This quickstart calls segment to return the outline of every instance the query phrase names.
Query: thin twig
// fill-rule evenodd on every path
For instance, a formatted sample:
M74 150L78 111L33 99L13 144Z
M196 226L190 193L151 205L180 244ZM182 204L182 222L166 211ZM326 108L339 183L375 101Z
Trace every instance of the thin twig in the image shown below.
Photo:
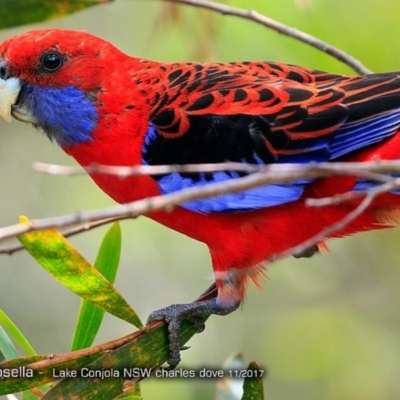
M341 231L348 225L365 211L371 204L378 194L376 193L369 193L363 200L355 209L350 212L342 219L322 230L322 231L303 242L297 245L282 252L271 256L268 261L272 263L280 259L282 259L295 254L301 254L311 247L321 242L326 238L333 234Z
M234 171L250 173L259 171L265 169L265 165L261 167L257 165L245 164L237 162L206 164L178 165L154 165L118 166L95 164L90 165L84 168L77 166L68 166L38 162L34 162L32 167L35 171L52 175L60 175L71 176L93 174L115 175L121 178L125 178L130 176L145 175L162 175L177 172L194 173L201 172ZM400 172L400 163L399 170Z
M29 231L51 228L64 228L83 223L89 223L111 218L122 219L134 217L155 211L168 210L175 206L190 200L198 199L217 196L229 193L235 193L243 191L259 186L269 184L290 182L302 179L331 176L347 175L351 176L358 175L358 171L351 169L338 171L334 168L329 170L316 164L298 165L292 165L284 173L280 173L273 165L273 173L257 172L247 176L229 181L211 184L200 187L186 189L172 194L157 196L141 200L128 204L100 210L84 211L58 217L35 220L28 224L18 224L0 229L0 240L10 238ZM390 177L380 176L372 173L372 177L378 181L387 182ZM365 176L366 172L371 177L371 172L365 170L360 176ZM383 167L386 171L387 166Z
M224 170L244 172L258 172L259 176L255 180L251 177L250 187L245 181L246 189L262 184L269 184L289 182L299 179L349 175L377 181L387 183L387 191L391 190L398 184L395 179L377 173L400 172L400 161L375 161L366 163L356 162L297 164L269 165L265 166L253 165L244 165L240 163L203 164L193 165L173 165L124 167L116 166L94 165L84 168L41 163L34 163L34 170L51 174L72 175L91 173L98 173L116 175L122 179L132 175L153 175L177 172L212 172ZM126 209L126 215L119 214L109 218L107 210L98 211L94 221L64 232L64 236L69 237L98 227L116 220L129 218L134 214ZM318 206L334 204L366 195L368 191L357 191L334 196L324 199L307 199L307 205ZM212 185L212 195L241 190L244 181L239 180ZM0 254L6 254L10 255L24 248L19 244L0 247ZM67 224L55 221L46 227L68 226L83 222L75 216L71 215ZM195 189L190 189L191 195L190 199L200 198L211 189L207 186ZM172 203L167 202L160 206L164 209L172 205L176 205L184 201L186 197L180 198L182 192L174 193L174 199ZM140 207L135 212L137 216L147 211ZM79 216L85 215L79 212ZM177 202L177 197L181 199Z
M0 241L28 232L42 229L53 228L63 228L72 226L83 223L95 222L101 220L111 218L125 219L135 217L155 211L167 210L186 201L203 198L216 196L228 193L234 193L246 190L272 181L276 181L276 178L266 174L258 173L253 174L242 178L220 183L207 185L197 188L186 189L172 194L156 196L127 204L98 210L82 211L67 215L56 217L37 220L33 220L28 224L18 224L2 228L0 228ZM297 174L295 170L292 175L293 180L300 179L300 177L304 177L304 173Z
M271 175L271 181L267 183L276 183L293 180L293 173L298 174L304 173L303 178L316 178L343 175L349 175L382 182L390 181L392 178L380 174L389 173L400 173L400 161L390 161L352 162L323 162L319 163L313 162L306 164L296 164L292 163L263 165L247 164L232 162L209 164L181 165L161 165L149 166L145 165L135 166L115 166L94 164L86 167L67 166L37 162L33 164L33 169L38 172L54 175L63 175L70 176L92 174L100 174L117 176L122 179L130 176L145 175L159 175L170 174L175 172L182 173L208 173L222 171L233 171L246 173L263 172Z
M137 166L129 167L98 165L92 165L84 168L41 163L34 163L34 170L51 174L65 175L92 174L98 173L116 175L122 179L132 175L165 174L176 172L212 172L225 170L249 173L253 172L253 176L187 190L158 198L143 200L124 207L124 206L108 209L48 219L33 222L33 226L29 230L40 229L52 227L66 227L82 223L86 225L65 232L65 236L71 236L97 227L112 221L134 217L152 211L164 209L180 204L185 201L244 190L260 185L288 183L300 179L312 179L336 176L353 176L388 184L380 187L386 188L388 192L398 185L397 180L384 174L390 173L394 174L400 172L400 161L374 161L372 162L346 162L272 165L244 165L240 163L230 163L186 165ZM314 206L330 205L367 195L369 191L358 191L337 195L324 199L307 199L307 205ZM0 229L0 240L15 236L28 230L22 230L20 225ZM19 243L0 248L0 254L10 254L21 249Z
M67 238L99 227L116 221L120 220L120 218L117 217L105 219L90 223L62 232L63 236ZM10 245L0 247L0 254L12 255L14 253L25 249L20 243L15 243Z
M234 16L252 21L274 30L280 33L298 40L326 53L348 66L361 75L364 75L372 73L370 70L354 57L339 49L311 35L276 21L259 13L253 9L248 10L232 7L227 5L204 0L162 0L165 1L183 4L190 6L208 9L226 15Z
M365 190L350 191L342 194L338 194L330 197L315 199L306 199L306 205L314 207L322 207L330 205L335 205L350 201L364 196L372 195L376 196L385 193L390 192L400 187L400 178L393 178L387 182Z
M339 232L364 212L376 197L377 197L381 194L389 192L400 187L400 178L395 178L390 181L363 191L354 191L330 197L318 199L306 199L306 204L310 206L320 207L332 205L336 205L343 202L353 200L361 196L365 196L362 202L352 211L348 214L343 219L321 231L321 232L298 245L272 257L271 262L294 254L300 254L312 246L322 241L327 237L337 232Z
M352 211L343 218L334 224L329 226L314 236L296 246L276 255L272 256L269 261L272 262L294 254L300 254L316 244L323 241L327 237L342 230L365 211L375 198L381 194L389 192L400 187L400 178L393 178L391 181L381 184L366 190L352 191L330 197L318 199L306 199L305 201L308 206L320 207L332 205L336 205L340 203L353 200L363 196L365 196L362 202Z
M322 241L331 235L342 230L365 211L370 206L372 202L379 193L368 193L360 204L356 207L343 218L338 221L334 224L329 226L310 238L297 245L277 254L272 255L267 261L267 263L272 263L284 258L298 254L302 254L309 249ZM233 269L229 271L214 273L213 275L218 279L232 279L232 275L238 276L237 275L249 277L258 275L263 272L264 265L260 265L260 268L247 268Z

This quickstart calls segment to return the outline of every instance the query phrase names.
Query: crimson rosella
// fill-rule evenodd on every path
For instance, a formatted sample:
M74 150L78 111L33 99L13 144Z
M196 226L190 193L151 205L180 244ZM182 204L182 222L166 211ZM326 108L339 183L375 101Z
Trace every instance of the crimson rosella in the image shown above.
M13 117L41 129L68 154L84 167L94 164L129 166L239 162L244 164L305 163L324 161L370 161L375 159L396 160L400 154L400 79L399 73L387 73L356 77L331 74L288 64L268 62L202 63L162 63L128 56L106 41L86 33L69 30L33 30L3 41L0 47L0 113L6 119ZM225 315L238 308L245 295L248 277L257 282L263 263L274 255L301 243L347 215L356 206L354 201L325 207L323 211L305 205L305 198L319 198L372 187L373 183L364 178L344 177L298 180L292 183L268 185L233 194L186 202L172 210L148 213L147 217L206 244L211 254L218 296L203 302L170 306L151 315L150 320L163 319L169 323L171 355L169 363L175 366L179 361L179 329L181 320L212 314ZM242 175L234 171L209 173L172 173L159 176L132 176L122 180L115 176L92 174L93 181L119 204L212 183L227 182ZM377 198L364 213L332 237L396 225L400 199L396 193L387 193Z

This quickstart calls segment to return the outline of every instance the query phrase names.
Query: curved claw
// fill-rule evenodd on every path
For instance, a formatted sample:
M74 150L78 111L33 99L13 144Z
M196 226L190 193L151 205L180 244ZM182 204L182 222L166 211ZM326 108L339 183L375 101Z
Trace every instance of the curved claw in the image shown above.
M194 324L198 330L197 333L202 332L205 328L204 317L212 314L221 315L226 315L232 312L238 308L239 304L235 304L229 307L222 307L217 299L212 299L204 301L186 304L175 304L153 312L148 316L147 325L155 321L164 321L168 324L170 356L167 362L170 366L171 369L175 368L181 360L180 353L181 349L180 340L180 328L182 320L188 320Z

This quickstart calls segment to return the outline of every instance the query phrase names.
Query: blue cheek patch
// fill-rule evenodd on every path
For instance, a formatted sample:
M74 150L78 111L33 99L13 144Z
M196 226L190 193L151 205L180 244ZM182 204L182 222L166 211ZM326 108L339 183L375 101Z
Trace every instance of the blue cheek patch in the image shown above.
M75 144L82 143L92 140L92 133L98 122L98 113L95 105L92 100L88 98L84 92L76 88L71 86L64 88L54 88L48 87L42 88L25 83L23 87L23 98L22 100L31 111L38 122L35 125L43 130L50 139L55 139L60 146L70 146Z

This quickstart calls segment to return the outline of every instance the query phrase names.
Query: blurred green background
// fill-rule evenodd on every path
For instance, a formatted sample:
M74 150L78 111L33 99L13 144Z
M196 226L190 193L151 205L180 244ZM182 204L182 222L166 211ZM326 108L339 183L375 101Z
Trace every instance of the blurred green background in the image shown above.
M330 252L305 260L287 259L270 266L263 291L250 287L247 300L241 309L230 316L209 318L206 331L190 340L191 349L184 352L182 366L193 369L202 366L218 367L235 350L243 350L248 361L255 360L269 372L265 382L267 399L328 400L380 400L400 398L400 284L398 230L364 234L354 237L328 242ZM32 28L55 27L85 30L108 40L127 53L142 57L168 61L191 60L209 61L258 60L278 60L339 73L352 73L350 69L323 53L250 22L159 1L118 0L62 19L0 31L0 40ZM140 220L123 222L123 252L117 287L144 319L152 310L174 303L191 301L212 282L210 259L205 246L145 219ZM358 58L375 72L400 70L400 2L396 0L226 0L228 4L256 10L321 38ZM31 164L35 161L74 165L74 162L30 126L14 121L10 124L0 120L1 141L0 152L0 226L15 224L20 213L35 218L71 213L78 209L90 209L109 206L114 203L86 177L58 177L42 175L32 171ZM0 255L0 306L17 323L39 353L56 353L68 351L80 300L53 280L24 252L10 256ZM141 384L144 399L174 398L179 399L214 399L215 380L160 380L152 379ZM72 241L89 260L93 260L104 232L104 228L75 237ZM108 315L96 342L106 341L130 332L132 327Z

